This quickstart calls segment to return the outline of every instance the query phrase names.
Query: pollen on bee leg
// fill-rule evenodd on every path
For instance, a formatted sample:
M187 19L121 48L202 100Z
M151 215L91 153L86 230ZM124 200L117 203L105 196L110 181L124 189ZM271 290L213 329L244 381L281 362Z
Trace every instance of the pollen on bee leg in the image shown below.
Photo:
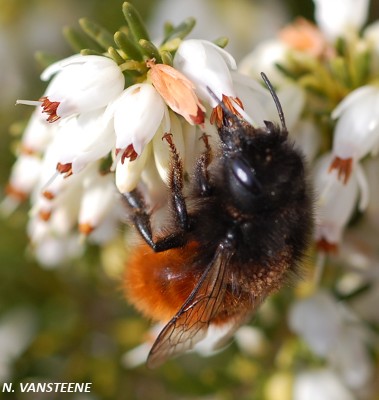
M325 238L321 237L320 239L316 241L316 249L321 252L329 254L336 254L338 251L338 244L329 242Z
M348 181L352 173L353 167L353 160L352 158L348 158L344 159L337 156L336 156L331 163L330 167L329 168L329 172L334 171L332 170L336 169L338 173L338 179L343 181L345 185Z

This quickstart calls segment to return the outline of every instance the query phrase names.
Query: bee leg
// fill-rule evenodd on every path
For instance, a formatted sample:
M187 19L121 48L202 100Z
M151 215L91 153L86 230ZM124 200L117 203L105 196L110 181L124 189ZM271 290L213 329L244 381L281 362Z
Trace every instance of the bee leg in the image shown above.
M132 220L137 230L145 241L155 252L159 252L182 246L186 243L183 232L175 233L169 235L154 242L151 226L150 215L147 211L146 205L140 192L136 189L123 195L123 197L132 211Z
M131 192L124 194L124 198L133 212L132 220L136 228L145 241L155 252L159 252L182 246L186 243L185 234L190 228L188 214L183 192L183 169L182 162L175 146L172 140L172 134L166 133L163 137L170 146L171 153L171 162L168 183L170 190L170 201L176 221L179 226L178 231L154 241L151 227L150 216L147 211L145 203L140 192L136 189Z
M204 132L201 138L204 142L205 146L205 151L201 155L197 161L195 169L195 177L202 196L208 196L211 194L212 188L210 184L209 178L208 167L212 159L212 151L209 142L207 133L206 135Z
M166 133L163 137L169 145L171 153L171 163L170 167L168 184L170 189L171 205L175 213L176 222L179 224L180 228L183 232L189 231L190 227L186 204L183 193L183 165L174 143L172 139L172 134Z

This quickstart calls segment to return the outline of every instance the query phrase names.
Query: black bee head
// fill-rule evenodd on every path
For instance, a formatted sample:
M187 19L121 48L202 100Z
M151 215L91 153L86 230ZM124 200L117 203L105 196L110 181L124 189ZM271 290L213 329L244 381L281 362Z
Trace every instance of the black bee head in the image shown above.
M227 119L219 130L223 151L224 174L225 186L231 200L235 207L246 213L254 213L258 211L273 210L289 205L304 192L306 186L304 160L302 155L289 140L283 112L278 98L266 76L261 74L270 91L276 104L281 122L281 127L270 121L266 121L264 126L256 128L235 115L226 115Z

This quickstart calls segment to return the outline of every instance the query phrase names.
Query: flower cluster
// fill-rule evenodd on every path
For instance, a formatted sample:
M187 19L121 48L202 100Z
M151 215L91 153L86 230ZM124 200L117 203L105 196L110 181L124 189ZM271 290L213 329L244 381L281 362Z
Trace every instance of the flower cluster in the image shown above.
M2 205L3 211L10 211L29 196L32 204L28 231L35 253L42 264L54 265L82 253L84 242L81 237L100 244L113 239L123 215L119 194L131 191L139 184L145 184L151 196L162 194L170 162L169 146L162 139L166 132L171 134L185 166L185 172L191 172L202 145L198 139L205 130L216 141L215 127L210 124L210 115L217 124L217 102L214 96L221 99L230 107L236 107L243 112L242 103L234 86L232 71L236 69L236 63L232 56L216 44L203 40L182 40L191 27L191 19L179 30L173 29L159 48L152 44L132 5L124 3L124 11L130 34L119 31L113 36L118 48L107 46L107 52L97 55L85 51L50 65L41 75L41 79L50 83L38 101L17 100L17 104L36 106L18 147L18 157L11 174L6 198ZM265 91L257 86L243 95L249 105L260 102L260 98L253 96L255 92L266 95ZM86 31L93 26L87 21L83 21ZM250 81L236 73L240 80ZM266 119L262 113L260 120Z
M379 274L371 272L377 265L377 240L363 242L360 238L362 230L377 238L379 225L379 78L379 23L364 27L368 12L368 0L352 1L314 0L316 24L301 18L283 29L276 38L260 44L238 64L224 48L225 40L213 42L185 38L193 26L191 18L177 27L169 27L159 47L151 41L136 11L126 2L123 7L128 29L118 31L110 41L108 33L86 20L82 21L83 28L104 49L103 54L87 50L51 65L41 75L42 80L50 81L43 95L36 101L18 100L17 103L36 106L20 141L2 210L8 212L30 197L31 207L28 232L37 257L42 264L54 265L83 253L84 238L102 244L113 239L123 218L121 195L141 185L153 208L164 197L170 162L170 149L163 137L169 132L183 161L185 174L190 174L204 145L200 139L205 131L212 146L217 143L216 128L223 115L218 100L256 127L279 118L269 92L258 81L263 70L275 87L286 117L286 124L295 144L302 149L308 161L315 190L316 226L314 234L316 274L315 282L305 284L299 299L292 305L288 319L290 328L322 362L322 368L303 371L295 376L294 399L319 398L356 398L373 377L373 363L368 347L378 342L359 314L364 309L368 323L378 323L374 300ZM249 352L258 339L261 344L264 336L258 328L253 332L246 327L236 334L236 342L242 351ZM125 356L125 365L134 366L146 357L147 346L143 345ZM302 354L300 350L293 353L293 359ZM319 397L308 395L319 390Z

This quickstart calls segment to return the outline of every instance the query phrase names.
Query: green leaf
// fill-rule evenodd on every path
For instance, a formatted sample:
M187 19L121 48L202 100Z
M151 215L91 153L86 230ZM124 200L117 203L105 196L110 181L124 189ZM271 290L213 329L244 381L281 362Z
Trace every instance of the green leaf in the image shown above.
M108 53L115 62L119 65L121 65L125 61L119 53L114 47L109 47L108 49Z
M190 17L186 19L182 22L182 23L170 30L168 34L165 38L163 42L164 43L171 40L178 38L182 39L186 37L192 30L196 24L196 20L194 18Z
M114 45L113 37L112 34L98 24L93 22L86 18L79 19L79 23L84 32L103 48L105 50Z
M223 36L224 37L220 37L214 40L213 43L215 44L221 48L225 48L227 45L229 41L229 39L228 38Z
M74 51L74 52L78 53L84 48L92 47L91 46L91 42L89 38L82 32L78 32L78 31L70 27L65 27L63 30L63 34L66 40Z
M142 60L143 58L142 50L140 50L140 47L136 45L130 37L125 33L121 31L117 31L114 36L114 40L117 45L124 53L126 57L127 58L137 60Z
M36 52L34 57L35 57L36 60L41 67L43 69L47 68L50 65L60 59L53 55L39 51L40 52Z
M139 43L145 55L148 59L150 59L154 58L156 61L156 63L162 63L162 60L159 51L155 45L151 42L147 40L141 39Z
M122 7L125 18L129 28L136 41L138 41L142 39L149 40L149 36L147 31L141 18L141 17L135 8L129 2L125 2Z

